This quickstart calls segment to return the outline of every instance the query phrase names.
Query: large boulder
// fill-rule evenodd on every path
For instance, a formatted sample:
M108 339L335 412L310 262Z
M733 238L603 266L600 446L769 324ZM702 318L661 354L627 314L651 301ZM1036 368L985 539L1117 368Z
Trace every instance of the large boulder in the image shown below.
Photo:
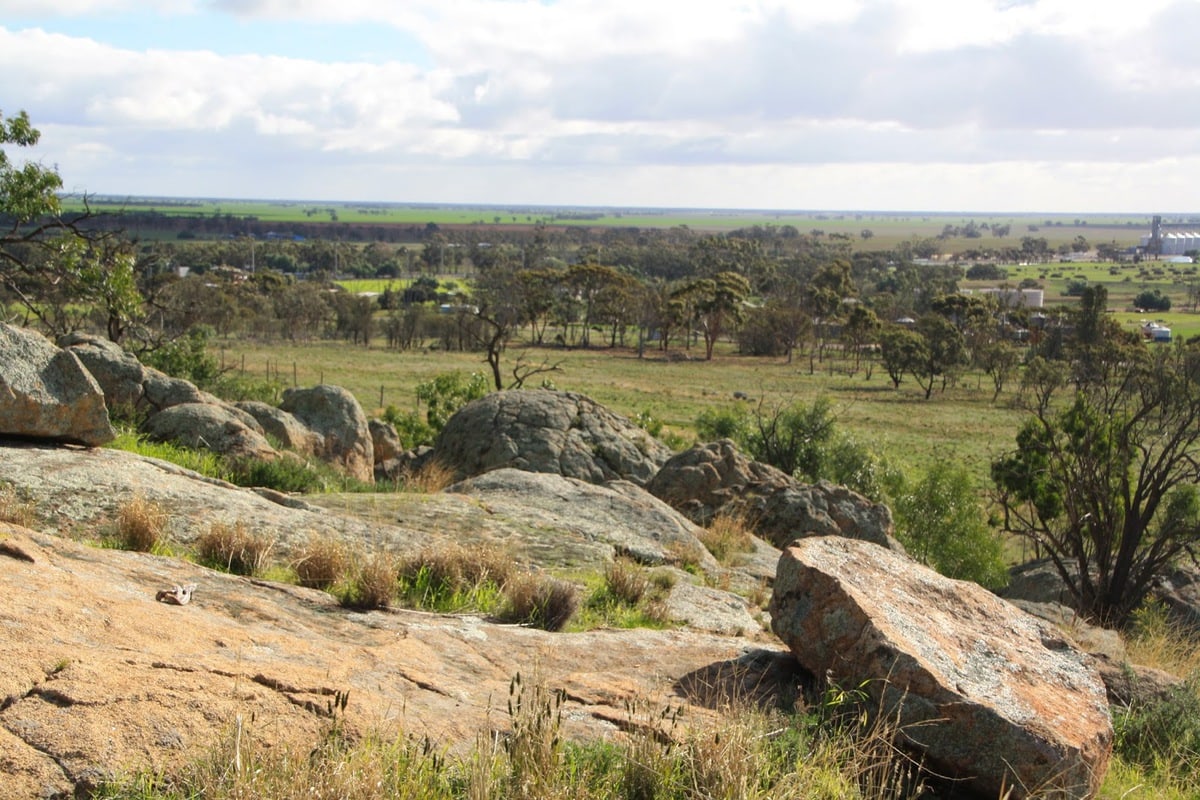
M153 438L164 441L170 441L185 447L208 449L219 454L235 458L248 458L274 459L278 454L266 439L226 407L202 403L185 403L164 409L148 419L143 428Z
M101 387L110 410L133 410L141 407L144 402L146 369L134 355L126 351L119 345L107 339L76 331L59 338L59 345L71 352L79 359Z
M308 388L293 388L285 390L280 407L284 411L288 412L319 436L320 440L316 455L341 467L352 477L369 483L374 481L374 450L367 419L360 404L350 392L339 386L319 385Z
M72 353L62 350L37 332L0 323L0 427L0 434L42 438L97 447L115 438L102 390L95 380Z
M395 426L383 419L373 418L368 421L368 425L372 439L375 461L377 465L381 462L388 461L398 458L405 450Z
M842 537L813 537L794 542L780 557L770 608L773 628L805 668L845 686L865 686L873 707L898 722L900 744L915 751L935 773L963 782L982 796L1021 798L1047 790L1062 798L1093 798L1105 775L1112 750L1113 732L1104 686L1091 659L1070 645L1055 629L972 583L950 580L900 554Z
M274 438L282 447L303 455L314 455L321 447L321 438L302 423L293 415L279 408L260 401L242 401L235 404L237 408L253 417L266 435Z
M742 517L751 523L758 534L777 546L785 546L794 539L806 536L837 535L864 540L892 549L903 550L893 537L893 522L888 506L873 502L852 490L823 481L816 484L802 484L777 468L746 458L731 440L725 439L713 443L699 444L670 458L646 485L648 491L676 508L698 524L706 525L719 514Z
M432 456L460 479L507 467L533 472L558 474L594 483L620 479L643 486L670 456L670 450L636 425L581 394L543 390L515 390L496 392L469 403L452 416L438 436Z

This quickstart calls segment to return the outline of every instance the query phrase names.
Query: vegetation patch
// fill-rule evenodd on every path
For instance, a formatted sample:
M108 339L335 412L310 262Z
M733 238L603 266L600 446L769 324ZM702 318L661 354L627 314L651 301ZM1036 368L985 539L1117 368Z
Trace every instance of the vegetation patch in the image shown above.
M119 505L116 526L116 543L123 549L141 552L163 552L167 530L168 514L162 506L139 495L135 496Z
M195 546L199 561L207 566L240 575L258 575L269 565L271 553L274 547L274 540L260 534L252 533L241 520L233 524L213 522L208 530L196 539Z

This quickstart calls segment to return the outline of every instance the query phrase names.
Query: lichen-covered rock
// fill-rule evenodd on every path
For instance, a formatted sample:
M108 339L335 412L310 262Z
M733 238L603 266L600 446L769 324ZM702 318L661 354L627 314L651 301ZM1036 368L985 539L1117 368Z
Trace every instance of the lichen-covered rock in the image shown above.
M144 392L145 368L133 354L126 351L118 344L104 338L76 331L59 339L59 345L75 354L101 387L110 410L131 410L139 408L143 403Z
M432 457L460 479L507 467L528 471L557 474L595 483L621 479L643 486L670 456L669 449L633 423L581 394L543 390L498 391L468 404L452 416L438 436Z
M319 437L318 456L338 465L354 478L369 483L374 481L374 450L367 419L360 404L350 392L339 386L319 385L308 388L292 388L285 391L279 408L291 414Z
M320 448L320 437L302 423L293 415L277 407L258 401L242 401L235 404L237 408L251 415L267 436L272 437L284 448L303 455L314 455Z
M146 433L158 440L173 442L186 447L207 449L220 454L236 458L245 457L272 459L279 455L265 438L224 406L201 403L185 403L166 408L150 417L144 425Z
M890 509L847 488L824 481L813 484L800 483L779 469L747 458L730 439L698 445L670 458L646 485L648 491L671 505L699 524L706 525L718 514L740 517L750 522L759 535L779 547L803 536L837 535L864 540L902 552L902 546L892 537L893 523Z
M1113 731L1104 687L1093 662L1048 625L972 583L950 580L898 553L842 537L815 537L795 541L780 557L770 609L773 628L805 668L845 686L865 686L873 705L899 722L901 745L916 750L934 772L963 782L982 796L1022 798L1033 792L1053 791L1056 798L1094 798L1111 758Z
M38 332L0 323L0 407L0 434L39 438L96 446L110 441L115 437L101 388L75 355L56 346Z

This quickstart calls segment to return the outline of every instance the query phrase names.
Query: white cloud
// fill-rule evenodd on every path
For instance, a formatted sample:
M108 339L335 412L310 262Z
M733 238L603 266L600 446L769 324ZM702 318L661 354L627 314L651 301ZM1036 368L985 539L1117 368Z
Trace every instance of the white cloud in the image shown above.
M511 192L505 181L570 202L596 202L673 204L692 197L739 197L738 204L765 205L753 196L818 207L853 190L860 197L919 198L915 184L945 186L943 197L966 201L986 179L996 197L1029 195L1028 203L1056 197L1037 176L1052 175L1090 187L1089 202L1099 193L1082 164L1106 181L1167 181L1142 164L1169 165L1195 183L1200 144L1200 52L1190 37L1200 26L1200 3L1144 0L1133 14L1124 1L872 0L821 3L598 0L323 1L311 0L160 0L137 8L238 25L240 20L317 21L331 38L346 21L384 24L420 42L429 63L374 63L168 49L149 41L139 48L53 32L52 16L119 13L132 5L115 0L0 1L0 11L40 14L43 29L0 29L0 94L7 110L27 109L44 133L40 154L108 182L153 164L137 181L240 181L258 175L297 184L307 174L315 181L305 197L360 179L363 195L394 176L429 175L427 191ZM819 189L831 199L824 204L809 194Z

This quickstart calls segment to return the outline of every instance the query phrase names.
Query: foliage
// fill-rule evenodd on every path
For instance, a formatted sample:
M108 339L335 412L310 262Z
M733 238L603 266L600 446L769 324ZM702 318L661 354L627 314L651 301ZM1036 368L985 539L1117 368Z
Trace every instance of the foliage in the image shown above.
M550 631L562 630L578 610L580 602L578 588L570 582L534 574L525 574L509 582L505 590L505 606L499 618L505 621L527 624Z
M394 559L388 553L378 552L356 564L349 582L335 590L343 607L365 610L384 609L389 608L397 595L397 571Z
M392 425L396 431L403 448L408 449L413 449L419 446L432 444L436 436L436 431L416 412L402 412L394 405L388 405L382 415L382 419Z
M349 554L345 545L338 541L318 537L314 535L300 548L292 565L301 586L324 590L329 589L345 578L350 562Z
M745 519L739 516L720 513L712 519L699 535L700 540L719 563L726 565L736 564L741 556L754 551L753 534L753 526Z
M1129 709L1113 719L1116 736L1114 751L1127 763L1136 765L1149 773L1169 776L1174 780L1193 786L1200 775L1200 675L1194 675L1187 680L1171 688L1166 696Z
M8 483L0 481L0 521L24 527L31 527L36 521L37 516L34 504L21 499L16 488Z
M951 578L973 581L991 589L1002 588L1007 581L1007 570L1003 558L1001 541L988 526L981 508L979 495L969 475L962 467L943 461L934 465L919 480L891 489L891 505L895 519L897 537L912 557Z
M1067 388L1063 371L1043 362L1030 366L1029 416L1017 435L1017 449L992 462L992 473L1005 513L1006 528L1030 540L1053 560L1080 610L1107 624L1121 625L1144 599L1156 576L1200 542L1200 499L1195 486L1200 477L1200 464L1193 457L1200 440L1200 348L1178 345L1169 348L1089 350L1092 367L1079 373L1075 391L1060 402L1057 396Z
M451 545L430 549L399 559L396 568L400 601L404 606L446 613L469 611L491 613L500 609L503 589L517 576L513 561L495 548Z
M184 335L141 354L140 359L145 365L156 369L168 375L186 380L204 389L212 387L220 375L218 360L209 351L209 345L214 333L210 327L201 325L192 328Z
M1172 302L1169 296L1165 295L1161 289L1154 288L1152 289L1147 289L1137 294L1134 298L1133 305L1137 308L1149 311L1169 311L1172 306Z
M465 378L461 373L448 373L438 375L428 381L417 384L416 395L418 401L426 404L426 422L435 432L439 432L454 413L471 401L485 396L489 390L487 381L481 373L472 373Z

